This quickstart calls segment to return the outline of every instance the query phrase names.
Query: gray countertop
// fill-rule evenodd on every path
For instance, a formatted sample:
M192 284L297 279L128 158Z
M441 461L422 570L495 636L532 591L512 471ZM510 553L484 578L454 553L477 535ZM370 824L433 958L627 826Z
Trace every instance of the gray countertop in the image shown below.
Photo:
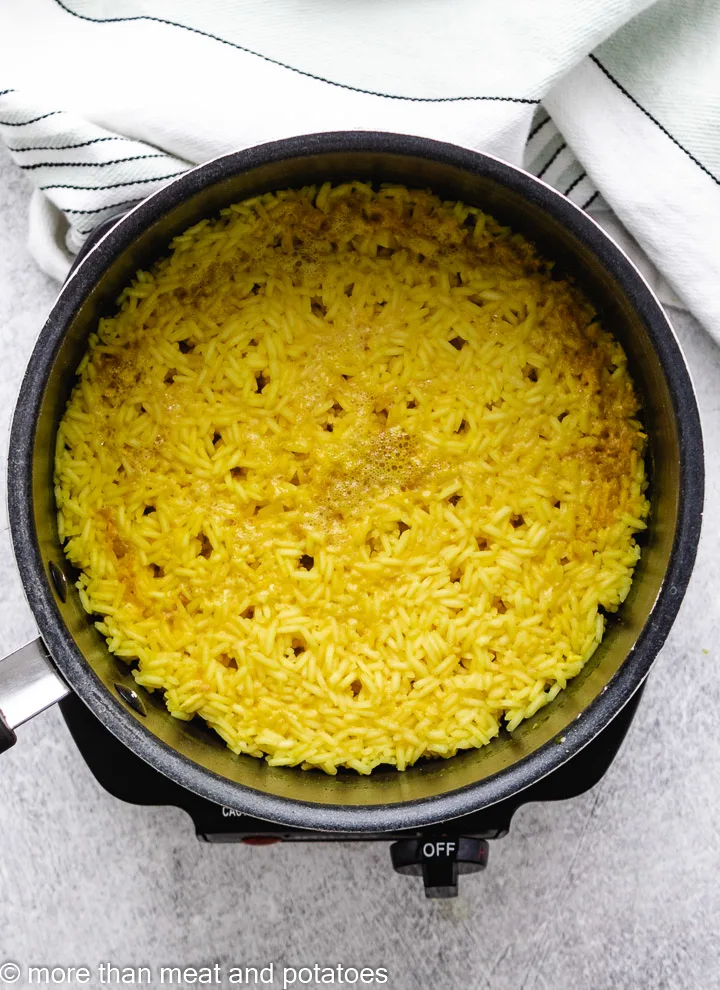
M50 710L19 730L18 745L0 760L0 961L16 961L24 972L14 986L29 987L28 965L87 966L95 971L91 986L99 986L99 964L155 967L152 986L159 985L158 966L221 966L227 977L232 966L274 966L281 987L281 966L386 967L389 989L595 990L653 988L703 990L720 986L720 758L718 648L720 636L720 560L717 553L720 468L712 456L720 434L720 350L689 316L673 313L698 389L708 455L707 510L697 566L678 620L654 668L634 724L615 764L596 789L573 801L522 808L508 837L492 844L487 872L461 880L460 896L454 901L425 901L419 882L392 873L385 844L251 847L206 845L197 842L189 819L179 809L131 807L105 794L82 761L57 710ZM0 424L3 490L8 426L21 373L58 287L38 271L25 246L29 185L0 152ZM0 643L8 653L32 637L35 628L11 559L4 499L0 514Z

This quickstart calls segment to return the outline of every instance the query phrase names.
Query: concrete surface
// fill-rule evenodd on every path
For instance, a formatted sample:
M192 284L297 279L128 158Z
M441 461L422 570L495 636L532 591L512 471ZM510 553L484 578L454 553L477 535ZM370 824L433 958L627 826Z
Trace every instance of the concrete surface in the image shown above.
M57 711L49 711L20 730L18 745L0 761L0 961L13 960L23 971L13 986L31 986L28 965L87 966L94 970L90 986L119 985L110 971L100 983L99 964L155 967L150 986L159 985L158 966L223 966L227 986L231 966L276 966L275 986L283 986L278 966L329 966L386 967L389 990L546 990L648 988L707 990L720 986L720 732L716 723L720 694L717 659L720 619L720 562L717 552L720 469L713 456L720 434L720 350L691 318L674 314L698 387L709 458L706 524L695 574L679 619L654 669L637 718L616 764L595 791L568 803L522 809L508 838L493 844L487 873L464 879L457 901L427 902L418 882L392 873L386 847L372 845L258 848L201 845L180 810L136 808L114 800L98 786L80 758ZM0 428L3 456L14 397L28 354L57 288L36 269L24 246L29 186L0 152ZM33 636L33 622L13 569L3 505L0 521L0 644L8 652ZM83 986L84 973L66 978L57 970L55 983Z

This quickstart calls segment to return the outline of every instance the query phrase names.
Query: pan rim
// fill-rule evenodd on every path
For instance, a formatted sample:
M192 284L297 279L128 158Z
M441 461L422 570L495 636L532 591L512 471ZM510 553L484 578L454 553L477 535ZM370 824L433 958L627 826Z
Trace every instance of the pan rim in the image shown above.
M489 155L431 139L385 132L341 131L297 136L233 152L191 169L139 203L98 241L62 288L34 348L19 392L10 435L8 499L12 542L25 593L47 647L65 679L106 728L146 762L183 787L215 803L260 818L296 827L343 832L377 832L427 826L485 808L521 791L559 767L595 738L641 686L675 619L692 572L701 525L704 479L702 434L694 391L682 350L662 306L632 261L592 218L550 186L516 166ZM182 755L149 731L109 693L66 631L46 576L34 526L32 471L36 424L47 378L66 328L103 271L152 223L185 199L228 176L281 160L350 151L386 153L428 159L493 178L549 213L585 244L619 283L641 317L659 356L672 401L680 451L679 484L681 494L672 550L659 592L631 651L598 697L566 728L562 746L549 741L506 768L482 780L444 794L391 804L333 804L296 800L263 792L223 777Z

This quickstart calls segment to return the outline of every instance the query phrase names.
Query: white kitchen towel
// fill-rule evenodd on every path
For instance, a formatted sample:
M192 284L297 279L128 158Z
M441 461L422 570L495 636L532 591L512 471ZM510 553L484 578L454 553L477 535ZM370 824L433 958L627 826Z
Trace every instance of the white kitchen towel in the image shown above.
M637 258L646 253L665 279L646 264L645 272L666 301L675 301L673 289L720 340L720 96L720 0L389 0L107 0L0 0L0 137L36 187L31 204L30 243L39 264L61 279L73 254L98 221L129 206L193 164L244 146L297 133L345 129L393 130L447 140L523 164L599 218Z

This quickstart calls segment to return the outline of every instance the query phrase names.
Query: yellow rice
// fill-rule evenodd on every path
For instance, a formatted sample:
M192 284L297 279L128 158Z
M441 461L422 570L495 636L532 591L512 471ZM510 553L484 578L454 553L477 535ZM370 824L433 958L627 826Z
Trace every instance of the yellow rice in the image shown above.
M234 752L265 756L270 764L369 771L381 763L404 769L422 757L444 757L488 743L504 725L511 731L557 695L593 654L604 632L604 612L614 612L627 595L640 551L633 538L647 514L642 427L623 351L576 288L555 278L531 245L477 209L397 186L372 187L356 182L272 193L233 206L174 239L171 255L138 276L120 297L118 315L99 321L57 436L56 482L59 528L69 560L80 569L80 598L115 654L134 664L137 683L164 694L169 711L179 719L205 718Z

